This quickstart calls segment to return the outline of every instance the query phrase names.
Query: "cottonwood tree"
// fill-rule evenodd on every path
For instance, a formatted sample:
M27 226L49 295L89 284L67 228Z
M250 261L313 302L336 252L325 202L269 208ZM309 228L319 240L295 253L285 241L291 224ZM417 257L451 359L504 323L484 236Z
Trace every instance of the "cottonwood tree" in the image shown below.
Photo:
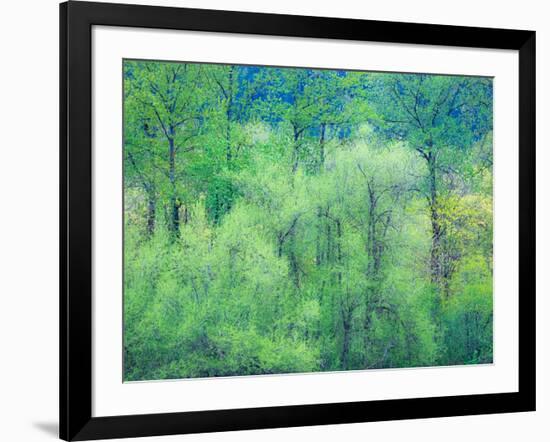
M201 66L183 63L161 63L142 61L125 61L126 90L125 95L125 111L129 116L138 114L143 123L141 130L148 136L156 140L155 147L149 146L149 151L153 152L159 160L154 163L166 179L159 187L168 204L168 226L173 235L178 236L180 229L180 208L183 202L184 194L182 183L185 179L183 168L186 154L198 148L192 143L200 132L202 115L199 111L199 106L202 102L201 89ZM128 159L131 163L131 155L127 155ZM130 154L132 146L128 146Z
M379 117L374 119L390 138L402 140L424 160L427 170L425 182L421 190L426 197L429 209L432 234L430 269L432 283L439 288L444 287L446 275L442 265L445 251L443 245L445 232L441 220L441 198L447 191L444 185L444 176L458 171L465 161L476 143L492 131L492 80L484 78L441 76L421 74L379 74L373 78L377 81L369 93Z

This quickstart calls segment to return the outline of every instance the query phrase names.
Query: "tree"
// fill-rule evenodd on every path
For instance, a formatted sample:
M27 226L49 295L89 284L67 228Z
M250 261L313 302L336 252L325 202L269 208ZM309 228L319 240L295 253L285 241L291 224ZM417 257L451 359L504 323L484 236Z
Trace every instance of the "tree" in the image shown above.
M200 133L202 116L199 112L199 104L202 98L200 93L201 83L200 66L182 63L161 63L141 61L125 61L126 88L125 111L130 116L138 114L142 122L142 129L145 135L155 140L155 147L149 146L148 150L160 159L155 163L167 181L160 184L162 194L168 201L168 227L174 236L178 236L180 229L180 207L182 206L183 194L181 183L181 170L177 170L181 163L179 157L197 148L191 143ZM127 159L131 163L133 145L129 145Z
M379 115L377 121L380 126L390 137L404 141L425 161L427 168L426 180L421 191L428 201L432 231L432 242L430 264L432 283L437 287L447 285L445 272L442 265L444 252L443 247L445 233L441 220L441 195L446 192L443 177L456 172L467 158L475 143L492 131L492 82L488 78L439 76L423 74L378 74L376 78L377 84L370 96L375 96L376 108Z

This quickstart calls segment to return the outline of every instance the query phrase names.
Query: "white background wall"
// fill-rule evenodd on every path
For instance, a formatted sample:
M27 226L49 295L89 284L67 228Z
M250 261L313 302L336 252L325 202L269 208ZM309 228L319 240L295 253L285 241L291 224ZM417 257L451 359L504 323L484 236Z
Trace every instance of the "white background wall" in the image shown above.
M58 29L58 0L27 0L1 3L0 46L3 54L0 66L0 441L51 441L57 437L58 377ZM266 2L247 0L181 0L136 2L141 3L236 10L494 27L533 29L537 31L537 119L538 191L537 202L538 248L537 252L538 292L538 412L530 413L330 426L151 438L158 441L185 440L189 442L228 442L321 440L446 441L545 441L550 439L550 351L548 337L550 326L545 321L549 306L549 241L550 209L547 196L550 191L549 107L545 100L550 99L550 13L544 1L468 0L449 2L434 0L391 0L371 2L355 0L273 0Z

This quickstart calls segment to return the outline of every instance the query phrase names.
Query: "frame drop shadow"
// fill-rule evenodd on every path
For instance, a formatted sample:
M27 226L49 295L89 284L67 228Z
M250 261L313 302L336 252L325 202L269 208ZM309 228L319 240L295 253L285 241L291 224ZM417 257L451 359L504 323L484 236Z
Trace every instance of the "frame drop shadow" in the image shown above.
M35 422L33 423L33 427L39 430L45 434L55 437L57 439L59 435L59 427L58 422L48 421L50 422Z

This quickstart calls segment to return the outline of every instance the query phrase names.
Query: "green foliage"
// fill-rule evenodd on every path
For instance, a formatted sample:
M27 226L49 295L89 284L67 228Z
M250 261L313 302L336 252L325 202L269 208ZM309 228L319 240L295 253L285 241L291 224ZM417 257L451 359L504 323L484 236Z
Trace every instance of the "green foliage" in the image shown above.
M126 61L124 67L125 183L124 316L125 380L142 380L484 363L492 362L492 85L489 79L423 75L381 74L318 70Z

